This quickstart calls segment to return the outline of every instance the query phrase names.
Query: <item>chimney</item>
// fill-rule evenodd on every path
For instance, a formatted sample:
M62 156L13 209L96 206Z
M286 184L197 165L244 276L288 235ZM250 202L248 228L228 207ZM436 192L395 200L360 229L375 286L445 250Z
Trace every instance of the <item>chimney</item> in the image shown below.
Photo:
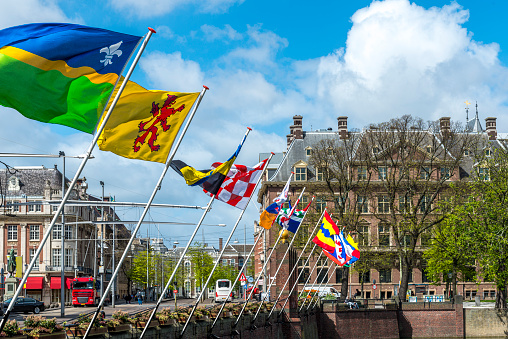
M223 238L219 238L219 251L222 251L223 245Z
M291 134L289 134L285 137L287 137L287 147L288 149L293 139L293 135Z
M493 117L488 117L485 119L486 123L486 131L489 138L489 140L495 140L497 139L497 135L496 122L497 118Z
M337 118L338 122L338 126L339 136L341 140L342 140L346 139L348 134L347 127L347 121L348 117L346 116L341 116Z
M294 117L293 115L293 124L290 128L291 133L294 137L294 139L303 139L303 129L302 123L303 117L299 115L295 115Z
M442 134L449 133L450 131L450 117L442 117L439 119L440 125L440 131Z

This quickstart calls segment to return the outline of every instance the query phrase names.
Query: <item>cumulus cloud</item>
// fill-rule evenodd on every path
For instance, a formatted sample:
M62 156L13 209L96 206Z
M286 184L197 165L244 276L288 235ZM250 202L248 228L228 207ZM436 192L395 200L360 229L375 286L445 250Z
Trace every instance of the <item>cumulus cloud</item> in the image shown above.
M0 29L18 25L36 22L65 22L82 23L82 19L77 16L73 18L68 17L60 8L56 0L21 0L13 2L7 1L3 2L1 6L0 17Z
M197 12L208 13L225 13L232 6L243 3L245 0L174 0L170 1L164 0L141 1L135 0L110 0L109 2L114 9L120 12L125 13L131 17L144 18L160 17L170 13L179 8L187 6L192 6Z
M243 36L231 27L230 25L226 24L223 29L213 26L205 24L201 26L201 31L204 33L206 41L211 42L218 40L226 42L230 40L240 40Z
M373 120L386 119L404 114L411 114L433 119L446 115L460 121L465 121L463 101L479 99L481 107L491 115L496 115L506 122L506 107L497 103L506 102L507 84L505 80L507 69L498 62L499 45L495 43L485 44L473 40L473 35L462 26L469 19L469 12L454 2L446 6L427 9L405 0L374 1L369 7L358 10L351 19L353 25L347 36L346 47L321 58L316 70L317 82L314 93L320 99L329 101L337 111L350 116L360 127Z

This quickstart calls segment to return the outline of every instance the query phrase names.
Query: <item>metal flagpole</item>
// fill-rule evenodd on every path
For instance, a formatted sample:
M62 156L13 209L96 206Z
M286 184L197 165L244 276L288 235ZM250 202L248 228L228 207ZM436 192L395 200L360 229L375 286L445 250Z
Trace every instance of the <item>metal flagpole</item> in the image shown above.
M313 303L314 302L314 298L317 298L318 301L320 297L319 294L320 290L324 282L328 283L328 274L334 262L331 262L331 263L327 270L325 274L325 279L323 279L319 284L318 282L317 290L316 294L312 297L310 301L308 306L307 307L307 311Z
M180 335L182 338L194 313L210 281L214 272L219 264L223 254L237 227L242 218L245 211L251 201L252 195L251 195L248 200L245 208L241 212L229 236L224 245L210 274L201 291L199 296L196 300L196 302L189 315ZM273 152L272 152L267 162L266 162L262 172L258 179L254 188L253 192L255 191L259 183L262 179L262 177L267 168L270 161L274 154ZM232 288L237 281L236 279L232 284ZM149 320L145 326L145 331L148 326ZM155 309L152 313L152 315L155 314ZM143 338L142 334L139 339ZM226 296L226 302L229 295L229 293L227 298Z
M302 250L301 251L299 256L296 261L296 262L288 276L288 278L285 283L276 299L274 303L274 305L276 305L280 298L289 281L289 277L291 277L295 270L298 266L298 263L306 249L310 241L313 237L312 236L316 230L317 230L324 215L324 211L323 211L314 229L309 236L306 244ZM272 307L269 314L267 318L271 318L270 317L276 307ZM289 297L293 291L293 289L292 288L289 294L288 295L288 299L289 301ZM314 247L311 252L312 253L314 249ZM299 277L298 277L296 281L298 281ZM285 302L284 307L286 304ZM303 219L302 222L303 224Z
M52 231L58 217L63 210L65 203L73 191L73 189L86 164L87 160L91 157L91 154L115 106L135 67L151 36L156 31L150 28L133 62L108 111L104 117L103 122L99 127L85 155L83 160L78 169L53 218L36 251L33 258L18 287L6 311L0 324L0 332L2 331L12 310L13 306L37 260L39 260L39 256L42 251L44 245L51 234Z
M307 213L306 212L302 219L300 224L293 236L291 241L288 246L281 261L278 266L274 276L267 289L268 292L271 288L277 276L279 271L282 266L285 259L297 236L298 231L299 233L301 222L302 224ZM290 220L302 196L305 191L306 187L305 186L300 194L300 195L293 208L290 211L289 218ZM261 308L264 303L265 299L263 298L261 301L257 311L251 322L252 323L254 323L259 313ZM286 230L285 226L282 230ZM313 196L312 201L315 200ZM288 279L288 281L290 276L289 274ZM275 303L274 306L275 308Z
M166 162L166 164L150 197L137 224L135 228L132 232L131 237L116 267L111 279L108 284L106 291L110 290L112 283L117 276L124 261L130 249L136 235L154 199L157 192L161 187L162 182L174 156L187 130L204 95L208 87L204 86L204 87L199 96L196 100L192 110L189 114L189 117L182 131L178 140L174 146ZM89 325L83 339L87 338L93 324L106 298L102 296ZM210 206L207 206L206 212Z
M308 283L312 275L312 274L317 266L317 264L319 261L323 253L322 251L321 251L310 273L309 272L309 276L306 281L298 297L298 300L300 300L302 295L303 294ZM305 304L305 300L302 304L302 305L299 310L299 313L302 309L304 304ZM310 257L309 258L310 260Z
M257 238L249 254L244 261L244 266L248 264L247 263L256 247L257 244L264 234L260 233ZM209 330L210 333L212 329L213 329L218 319L219 319L226 304L227 303L222 303L221 307ZM239 280L242 273L242 271L240 271L234 281L236 281L235 282ZM233 290L233 286L231 286L230 290L229 290L227 295L229 296Z
M303 269L299 274L295 282L292 287L290 292L289 294L290 296L293 292L295 288L298 284L298 282L304 271ZM310 258L314 251L317 245L318 244L315 244L309 254L309 256L305 262L303 266L305 268L310 259ZM279 312L279 316L282 313L286 305L289 300L289 298L288 297L282 306L281 311ZM271 312L269 314L268 318L269 318L272 312L275 308L272 308Z
M212 195L207 207L198 223L195 228L182 254L179 259L161 295L158 300L158 301L151 314L149 319L146 324L141 334L139 339L143 338L144 335L160 304L162 302L163 296L167 291L180 265L184 258L186 253L199 229L200 226L215 199L215 195ZM250 133L251 129L249 128L243 138L241 145L242 145L249 133ZM175 296L175 304L176 302L176 294ZM176 312L176 305L175 310Z
M63 209L61 215L62 224L61 227L61 301L60 299L61 306L61 317L63 318L65 315L65 287L64 283L65 279L65 234L64 229L65 231L65 214ZM65 193L65 153L62 151L60 151L60 155L63 156L63 162L62 183L62 197Z
M233 326L234 327L236 326L244 311L255 289L254 287L257 286L261 276L261 274L259 274L254 283L250 293L241 310ZM263 265L263 267L261 271L262 272L264 271L281 237L283 233L284 232L279 232L279 234L269 255L267 259L265 256L265 261ZM292 171L291 173L288 181L289 183L294 173ZM278 213L278 217L281 214L282 210L282 204L281 207ZM267 295L268 291L269 290L265 291L265 296ZM277 219L273 219L272 226L275 221Z
M317 275L313 283L311 285L310 290L311 294L314 287L317 283L317 280L322 272L324 268L325 267L321 267L317 273ZM313 298L314 296L313 295L309 301L309 305ZM316 265L320 262L318 261L317 260ZM325 261L326 263L326 258ZM308 307L307 308L308 310Z
M315 303L314 301L314 305L312 305L312 307L316 307L315 306L320 299L319 294L318 297L317 296ZM332 275L335 273L338 266L335 262L335 267L332 273ZM321 288L321 286L317 287L320 288ZM331 269L331 266L330 267ZM328 272L327 273L328 275ZM318 290L319 292L319 289ZM310 308L310 305L309 306Z

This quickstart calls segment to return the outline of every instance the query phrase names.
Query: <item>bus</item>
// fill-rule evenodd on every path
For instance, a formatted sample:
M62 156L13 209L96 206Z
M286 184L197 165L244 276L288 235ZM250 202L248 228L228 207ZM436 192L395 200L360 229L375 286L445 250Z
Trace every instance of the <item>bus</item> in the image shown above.
M227 302L232 300L232 292L230 292L232 285L231 286L231 281L227 279L219 279L216 281L215 292L215 301L216 303L223 302Z

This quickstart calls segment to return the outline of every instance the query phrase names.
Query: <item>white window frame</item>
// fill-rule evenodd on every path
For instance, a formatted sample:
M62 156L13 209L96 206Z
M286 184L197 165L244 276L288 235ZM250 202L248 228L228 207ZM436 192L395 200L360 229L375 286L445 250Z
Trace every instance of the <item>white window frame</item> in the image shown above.
M8 241L17 241L18 239L18 225L8 225L7 227L8 233L7 237Z
M29 240L32 241L36 241L40 240L40 225L29 225Z

